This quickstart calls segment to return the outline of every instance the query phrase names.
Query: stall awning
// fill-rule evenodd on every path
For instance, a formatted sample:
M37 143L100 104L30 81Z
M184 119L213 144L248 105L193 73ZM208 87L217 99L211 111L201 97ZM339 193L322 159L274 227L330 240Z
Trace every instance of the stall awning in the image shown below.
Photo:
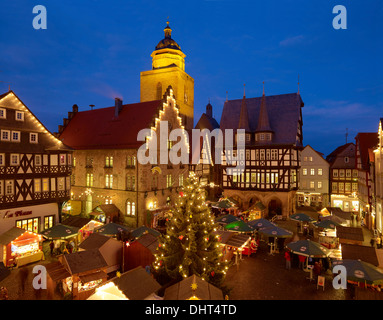
M56 282L71 276L70 274L64 267L60 262L56 261L46 265L46 269L49 275L52 279L53 281L57 281Z
M240 248L246 245L251 239L251 237L249 236L244 235L240 234L235 234L237 235L232 236L226 243L227 246L236 247L236 248Z
M79 276L81 282L84 284L91 281L103 279L107 279L107 274L103 271L98 271L93 273L81 276Z

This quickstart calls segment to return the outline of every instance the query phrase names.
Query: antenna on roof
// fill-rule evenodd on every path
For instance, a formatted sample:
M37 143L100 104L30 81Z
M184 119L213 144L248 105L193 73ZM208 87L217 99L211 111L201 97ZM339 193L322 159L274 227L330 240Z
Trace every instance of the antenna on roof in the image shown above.
M92 104L89 105L91 108L92 111L95 106L95 105Z
M346 128L346 134L345 135L346 139L346 143L347 145L348 137L348 128Z
M299 74L298 75L298 84L297 82L298 86L298 91L297 93L299 96L300 92L300 87Z
M228 91L226 91L226 101L228 101Z

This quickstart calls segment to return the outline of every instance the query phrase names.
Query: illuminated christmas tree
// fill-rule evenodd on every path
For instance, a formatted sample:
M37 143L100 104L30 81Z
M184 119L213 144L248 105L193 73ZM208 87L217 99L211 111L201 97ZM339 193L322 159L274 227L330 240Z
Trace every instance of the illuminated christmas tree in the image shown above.
M217 226L214 222L214 218L205 202L205 192L194 173L190 173L189 177L185 182L174 209L169 217L166 225L167 229L166 235L161 236L155 257L154 268L154 272L157 279L180 280L184 277L194 274L214 285L223 289L223 283L228 266L227 262L222 261L222 253L218 239L218 235L213 234L217 230Z

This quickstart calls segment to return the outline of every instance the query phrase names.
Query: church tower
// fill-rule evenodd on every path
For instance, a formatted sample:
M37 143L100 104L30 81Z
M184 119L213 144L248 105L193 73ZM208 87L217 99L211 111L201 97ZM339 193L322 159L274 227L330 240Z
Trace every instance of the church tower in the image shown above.
M152 59L152 70L140 72L140 98L141 102L156 100L161 99L167 87L171 85L173 89L177 104L180 108L180 113L182 117L185 128L189 130L193 129L194 105L194 79L185 72L185 59L186 55L182 52L180 47L177 43L171 36L172 29L171 29L168 22L164 30L165 36L157 45L151 55Z

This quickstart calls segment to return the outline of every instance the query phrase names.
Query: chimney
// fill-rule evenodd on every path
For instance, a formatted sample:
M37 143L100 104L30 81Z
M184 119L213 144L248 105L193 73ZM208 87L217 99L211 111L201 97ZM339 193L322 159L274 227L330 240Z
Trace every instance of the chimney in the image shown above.
M122 109L122 100L119 98L115 98L115 118L118 118L118 116Z

